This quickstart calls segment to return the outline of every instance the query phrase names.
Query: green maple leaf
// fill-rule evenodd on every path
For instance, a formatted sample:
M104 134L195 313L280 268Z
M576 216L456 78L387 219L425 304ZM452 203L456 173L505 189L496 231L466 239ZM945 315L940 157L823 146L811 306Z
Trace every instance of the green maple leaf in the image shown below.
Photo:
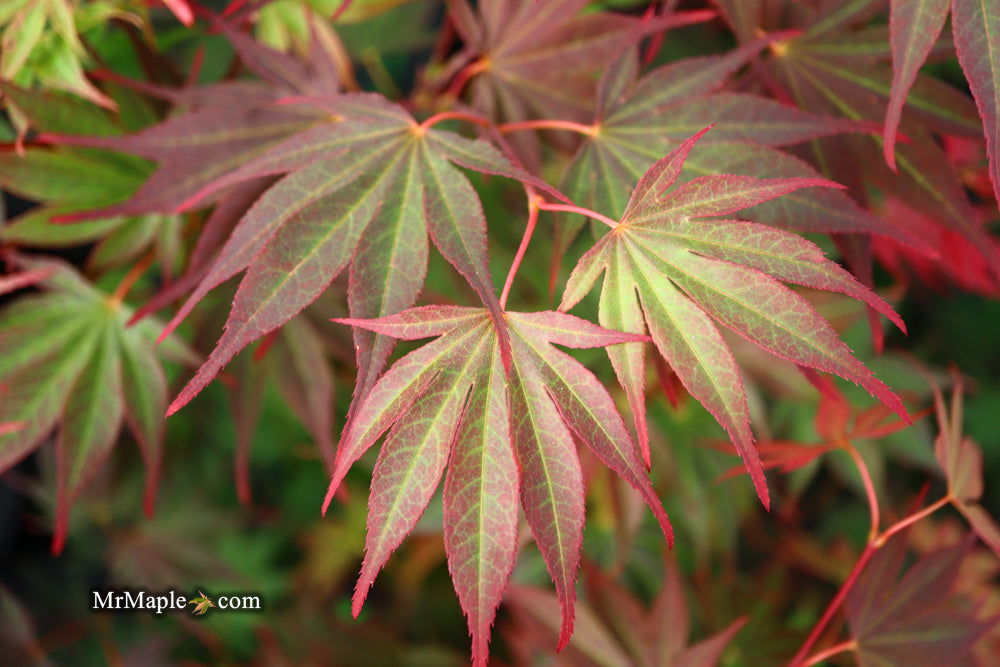
M192 599L187 603L190 605L192 604L196 606L192 611L192 615L204 615L210 607L216 607L213 601L200 590L199 591L199 596Z
M770 502L762 467L753 442L745 393L739 369L716 324L721 324L769 352L803 366L834 373L858 383L904 417L907 412L898 398L853 356L828 323L806 301L781 283L788 282L845 293L870 305L902 328L902 321L888 305L810 243L790 233L751 222L715 219L805 187L840 187L818 178L759 179L747 176L711 174L674 187L687 156L707 127L649 169L637 183L619 223L582 257L568 280L560 307L563 312L578 303L604 273L599 314L601 326L639 334L649 332L656 347L690 393L712 413L729 434L750 473L763 504ZM638 342L609 349L611 360L632 406L647 462L649 454L645 430L645 347Z
M20 428L0 433L0 470L7 470L36 448L55 430L57 471L55 552L65 543L71 504L110 453L123 424L127 424L140 445L147 467L146 510L152 512L161 456L163 413L166 401L166 378L154 346L158 328L152 322L129 328L125 326L132 309L93 288L69 266L55 260L23 260L29 270L46 272L47 276L38 284L46 290L43 294L22 296L0 312L0 423L20 423ZM160 353L190 363L193 354L172 339Z

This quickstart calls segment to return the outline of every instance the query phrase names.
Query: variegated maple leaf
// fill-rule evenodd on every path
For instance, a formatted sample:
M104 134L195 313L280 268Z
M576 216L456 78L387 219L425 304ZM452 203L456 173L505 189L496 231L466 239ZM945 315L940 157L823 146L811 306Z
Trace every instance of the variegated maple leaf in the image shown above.
M890 306L822 254L818 247L793 234L751 222L715 219L805 187L838 187L836 183L816 178L759 179L747 176L713 175L699 177L666 192L677 180L689 152L707 127L649 169L636 185L619 222L582 257L569 278L560 307L563 312L578 303L604 273L599 312L600 325L638 334L649 332L656 347L690 393L712 413L728 433L747 468L763 503L769 506L769 496L759 457L753 445L747 402L739 369L716 324L721 324L773 354L803 366L833 373L858 383L901 415L907 414L900 400L855 357L830 326L805 299L781 284L785 282L842 292L867 303L903 329L903 323ZM641 343L630 343L608 350L615 370L628 395L648 463L648 449L644 416L645 348Z
M647 476L636 447L606 389L590 371L551 344L584 348L645 340L644 336L611 331L570 315L554 312L522 313L449 306L425 306L379 319L338 321L398 339L438 338L397 361L378 381L357 408L340 441L324 510L352 464L388 430L372 478L365 557L352 606L357 615L379 570L418 521L444 473L444 534L450 572L473 638L473 658L476 665L486 664L490 628L511 572L517 549L518 497L554 584L563 610L559 646L567 644L573 628L575 587L584 520L584 484L574 440L579 440L638 491L650 507L669 540L673 530Z

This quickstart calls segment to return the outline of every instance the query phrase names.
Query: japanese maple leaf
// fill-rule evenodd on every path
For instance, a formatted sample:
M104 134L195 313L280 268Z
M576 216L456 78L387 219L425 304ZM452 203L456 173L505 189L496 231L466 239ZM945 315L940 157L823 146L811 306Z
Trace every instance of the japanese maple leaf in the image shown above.
M754 40L726 54L684 59L658 68L639 78L638 49L628 49L607 68L598 88L598 107L583 143L563 177L561 189L577 203L616 216L623 212L631 185L657 160L710 121L717 126L685 163L680 181L716 173L740 173L760 177L815 177L819 175L812 167L775 147L792 145L838 133L871 131L872 125L808 112L760 96L743 93L719 92L731 76L765 47L783 36L777 34ZM884 235L910 245L919 245L912 233L867 214L843 192L816 188L756 206L744 213L751 220L765 220L770 224L812 232L847 232ZM557 262L584 222L572 217L561 224L556 252Z
M12 152L0 153L0 186L40 205L6 222L0 229L0 240L23 247L56 248L76 246L98 241L90 254L88 268L98 272L111 268L130 264L152 245L168 276L179 258L181 225L178 216L154 214L131 216L116 215L67 224L57 224L62 216L107 205L128 197L139 188L150 171L145 161L125 155L66 147L47 149L33 147L25 150L23 156ZM67 110L77 109L77 105L68 105ZM35 118L28 110L28 118Z
M585 443L596 456L633 486L650 507L668 539L673 539L669 521L650 483L634 443L606 389L586 368L551 344L582 348L644 340L643 336L611 331L575 317L555 312L522 313L449 306L428 306L373 320L346 319L341 322L400 339L438 338L397 361L377 382L359 406L340 439L324 510L352 464L388 430L372 478L365 557L352 606L356 616L378 571L417 522L447 468L443 491L445 545L452 578L472 634L474 663L486 664L489 630L513 566L517 547L518 497L555 586L562 610L560 647L566 644L572 632L576 577L584 519L584 486L574 439ZM509 345L510 367L503 365L504 347Z
M939 430L935 443L935 456L946 477L950 501L965 517L974 531L990 549L1000 557L1000 526L979 502L983 493L983 462L980 447L970 438L963 435L963 384L959 375L955 374L951 406L947 405L939 388L934 386L934 398Z
M141 156L158 163L158 168L133 195L111 205L95 206L90 210L62 218L70 220L154 213L174 213L180 205L218 178L263 154L276 143L299 131L330 120L328 114L312 105L281 102L288 98L305 95L327 96L336 93L339 87L335 64L318 48L307 63L265 46L219 19L214 24L226 35L241 61L263 81L239 80L175 89L126 80L110 73L104 74L111 79L157 98L165 99L185 111L170 116L159 124L125 136L83 136L79 129L69 134L52 131L43 133L38 139L51 143L107 149Z
M84 73L83 62L86 58L86 50L78 32L88 30L116 16L136 17L104 3L81 8L67 0L7 0L0 9L0 79L15 82L25 87L40 83L49 88L71 92L108 108L115 108L115 103L89 81ZM22 118L14 106L13 119L18 126Z
M718 664L723 652L746 622L746 618L737 620L721 631L697 643L689 645L690 619L681 576L674 562L667 561L665 580L650 608L646 609L634 594L593 566L585 567L586 601L578 606L580 631L570 641L565 652L553 659L553 664L569 666L583 664L612 665L670 665L674 667L711 667ZM512 612L514 622L505 634L521 664L534 664L545 648L557 631L558 600L547 591L523 586L512 586L505 597L505 605Z
M808 111L838 115L849 119L881 122L889 112L886 134L896 134L894 124L902 99L907 101L898 127L909 139L890 150L881 136L859 137L840 136L814 140L800 150L825 176L846 184L857 200L865 206L873 190L902 199L936 220L938 224L958 233L971 253L978 253L988 261L996 277L1000 278L1000 256L980 222L957 173L933 136L944 134L980 137L983 125L972 101L962 92L937 79L916 73L914 62L915 51L930 50L934 39L914 42L903 33L924 35L939 18L926 0L904 1L906 18L897 11L892 38L884 27L854 29L884 9L881 2L832 2L810 7L787 0L770 3L771 9L765 12L758 2L751 6L736 0L714 0L742 40L746 41L759 31L802 27L802 34L773 43L755 73L775 95ZM888 62L896 53L898 66L895 75ZM864 261L865 248L858 248L855 262ZM885 154L894 155L893 170L885 163ZM984 23L983 17L969 17L970 24Z
M319 124L280 143L252 162L213 183L205 193L267 175L288 173L259 198L233 230L213 265L167 327L170 332L208 291L245 269L226 328L214 352L170 407L172 414L195 396L242 347L280 326L315 300L349 263L351 268L348 298L351 316L376 317L399 311L413 304L422 288L428 253L428 234L445 258L465 277L490 309L499 309L487 271L485 218L476 192L455 164L479 171L516 178L561 197L549 185L511 164L496 148L486 142L418 124L405 110L375 94L354 94L314 101L343 120ZM393 342L361 330L355 336L361 380L356 395L361 396L371 387L392 349Z
M893 69L892 86L887 110L884 135L886 160L894 167L896 132L907 96L918 76L918 70L930 53L941 32L950 7L952 18L952 34L959 61L970 87L982 120L990 166L989 173L996 197L1000 200L1000 14L994 4L983 0L890 0L890 28Z
M963 236L954 230L940 225L934 217L897 197L889 196L879 202L878 209L884 217L902 221L920 237L933 241L933 245L945 261L907 249L885 239L873 239L872 250L879 262L903 284L908 284L915 279L938 290L945 290L952 284L962 289L987 296L1000 295L1000 284L991 266L989 258L993 253L1000 255L1000 239L995 236L985 239L989 247L985 253L979 248L970 244Z
M449 0L451 15L467 49L475 60L470 86L473 105L491 118L499 120L521 120L532 117L585 120L591 115L596 82L608 63L629 43L645 32L712 18L713 12L688 12L644 22L637 17L607 12L582 12L589 0L553 0L541 3L530 0L486 0L478 3L474 11L465 0Z
M646 19L610 12L583 12L589 0L548 0L541 4L533 0L488 0L478 3L474 11L465 0L450 0L449 7L452 19L466 47L458 57L472 61L458 76L471 76L470 91L472 105L495 121L518 121L533 118L556 118L574 121L586 121L593 112L595 85L608 63L630 43L646 34L713 18L714 12L703 11L681 12ZM511 141L532 167L537 163L537 146L514 137Z
M852 636L857 643L856 654L861 667L873 667L885 665L910 665L917 667L958 664L981 635L995 625L996 620L980 620L973 605L953 593L962 562L969 551L970 541L934 552L921 558L900 577L906 555L905 537L897 536L876 552L846 597L845 606Z
M37 447L58 427L56 462L57 491L56 530L52 549L58 553L65 542L70 506L111 451L124 421L138 441L147 465L146 510L152 512L161 456L163 412L166 401L166 377L153 345L158 329L152 322L127 329L125 325L132 311L117 299L97 291L66 264L49 260L24 260L28 270L45 270L49 275L39 284L49 291L20 298L0 312L0 422L20 422L21 428L0 434L0 471L9 469ZM192 354L174 341L169 341L162 353L189 361Z
M728 433L750 473L763 504L770 505L762 466L753 445L746 398L739 369L715 323L722 324L765 350L803 366L838 374L859 384L905 418L906 412L899 398L856 359L827 322L803 298L782 285L782 281L849 294L876 309L902 328L902 321L889 306L825 256L816 246L790 233L751 222L702 218L726 215L804 187L838 187L819 178L759 179L747 176L715 175L699 177L666 192L676 181L687 156L707 127L649 169L637 183L619 223L582 257L569 278L560 307L563 312L578 303L604 273L599 314L602 326L640 334L648 330L656 347L690 393L711 412ZM631 343L608 350L613 366L629 398L647 463L649 456L644 415L645 353L643 344Z
M201 591L199 590L198 596L191 599L188 603L189 605L193 604L196 607L192 610L192 614L197 615L204 615L210 607L217 607L212 600Z

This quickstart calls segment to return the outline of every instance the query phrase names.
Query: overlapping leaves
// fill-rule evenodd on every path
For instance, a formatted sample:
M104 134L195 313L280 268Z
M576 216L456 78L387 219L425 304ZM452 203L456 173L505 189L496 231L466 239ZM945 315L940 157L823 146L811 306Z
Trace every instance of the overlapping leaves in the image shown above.
M778 34L753 40L726 54L686 59L660 67L639 78L638 49L628 49L607 69L598 89L598 107L588 135L563 178L562 189L576 202L617 217L624 210L630 186L658 159L704 125L707 119L716 123L716 129L692 152L679 179L683 181L712 173L740 173L765 178L781 176L814 177L819 175L812 167L775 147L792 145L834 134L865 132L872 126L835 117L809 113L754 94L718 92L728 79L766 46L782 36ZM863 211L844 192L812 189L754 207L746 212L747 218L801 231L879 234L910 244L917 243L912 235L899 226L888 224ZM570 243L583 222L569 219L560 231L560 252Z
M992 4L981 0L892 0L890 22L893 65L893 78L884 136L886 160L895 165L894 146L895 132L904 101L917 76L916 72L927 58L944 25L950 5L953 39L958 58L970 86L983 124L990 167L989 172L995 193L1000 199L1000 14Z
M57 428L57 514L54 550L60 550L65 540L70 506L109 454L125 422L140 445L147 467L146 509L151 512L158 475L167 387L163 369L153 344L159 329L151 322L130 329L125 326L131 310L112 297L97 291L66 264L45 260L25 262L30 269L45 272L45 294L23 297L0 312L0 423L18 424L18 428L0 433L0 470L6 470L33 451ZM190 353L177 343L169 341L162 352L190 362Z
M488 0L478 3L475 12L466 0L450 0L449 7L454 24L464 42L464 51L458 56L472 61L459 76L470 75L471 104L496 121L518 121L533 118L557 118L585 122L592 113L596 81L610 60L641 36L672 27L705 20L713 16L712 12L698 11L674 13L652 20L608 12L585 12L589 0L552 0L540 5L531 0ZM521 146L528 163L533 164L537 147L530 143Z
M648 479L634 443L604 386L584 367L551 344L582 348L615 345L645 337L607 330L573 316L554 312L497 314L473 307L425 306L380 319L341 321L384 335L402 339L438 338L397 361L378 381L357 408L339 443L327 505L352 464L388 430L372 479L365 558L354 597L353 612L357 614L377 573L421 516L444 472L444 530L449 569L472 634L474 663L486 664L489 630L512 569L517 548L518 497L555 586L562 611L559 645L564 647L572 633L575 586L584 519L584 486L574 439L585 443L596 456L633 486L650 507L668 538L672 536L669 522ZM504 364L503 347L509 346L509 369Z
M518 169L488 143L417 124L407 111L375 94L333 95L337 83L329 61L305 67L290 57L260 46L219 22L242 57L271 87L241 81L171 93L191 110L140 133L118 138L60 137L66 143L134 152L161 162L159 169L130 200L86 215L181 209L234 186L272 176L287 174L254 203L231 232L209 269L192 273L200 282L168 327L171 331L201 298L219 284L246 269L224 332L215 350L170 408L176 410L200 391L241 348L278 327L315 300L347 265L351 265L350 311L356 317L379 317L412 306L423 284L430 236L444 256L463 274L488 306L497 308L487 276L485 221L476 192L455 165L521 179L554 193L547 184ZM358 394L363 394L380 373L393 343L361 331L356 340L361 376Z
M67 147L29 147L20 155L12 151L0 153L0 186L40 205L0 226L0 240L23 247L60 248L98 242L90 256L89 268L99 271L133 262L150 246L155 246L157 256L168 275L180 260L180 219L170 214L118 215L90 219L72 224L59 224L63 216L109 206L128 198L141 186L151 170L145 160L122 154ZM84 127L96 134L112 136L120 132L120 123L137 122L134 118L116 116L81 102L42 92L24 90L4 84L2 89L9 99L16 101L26 119L36 129L53 132L69 126Z
M138 20L136 16L120 10L114 3L100 1L77 5L67 0L9 0L0 7L0 80L15 82L23 86L31 86L39 82L48 88L71 92L106 107L114 107L114 102L88 80L84 73L83 61L88 57L78 31L83 32L92 29L117 16ZM23 123L23 117L15 111L14 119Z
M828 324L804 299L783 285L782 281L845 293L870 305L902 327L901 320L888 305L824 256L819 249L795 235L753 223L735 220L699 219L726 215L805 187L837 186L818 178L758 179L746 176L716 175L700 177L666 192L676 182L689 152L705 130L693 136L647 171L635 187L619 223L580 259L567 284L559 310L568 310L580 301L604 273L599 316L602 326L640 334L648 331L657 349L686 387L725 427L753 479L761 500L767 505L769 497L760 461L754 448L745 393L739 369L715 323L721 324L775 355L804 366L836 374L856 382L900 414L907 415L901 401L856 358ZM644 416L645 348L638 342L608 350L615 370L629 397L642 444L646 442Z
M428 234L442 254L463 274L487 305L497 306L487 274L485 219L475 190L453 163L482 171L519 178L550 190L544 183L511 165L495 148L482 141L418 125L406 111L372 94L338 96L322 104L332 113L342 114L343 121L322 123L281 143L253 162L214 183L212 189L265 175L290 172L258 199L235 228L210 270L170 325L174 326L212 288L246 268L226 329L215 350L171 408L175 410L200 391L239 349L285 322L318 297L341 270L351 264L350 311L357 317L379 317L411 306L422 287L428 252ZM379 374L391 349L391 342L361 332L356 338L361 382L358 394L363 394Z
M916 0L894 3L891 42L885 26L855 28L885 9L885 3L868 0L795 5L788 0L765 3L744 3L739 0L715 0L743 42L759 32L800 27L802 32L772 45L762 66L755 71L762 84L780 98L812 112L832 114L855 120L886 122L884 133L887 139L895 138L897 126L907 139L894 145L880 137L837 137L813 140L800 152L826 176L848 186L854 198L866 206L875 189L904 201L931 217L946 233L949 244L961 243L969 254L977 254L991 265L995 277L1000 277L1000 252L984 230L959 177L935 139L934 134L980 137L985 122L989 143L995 143L996 110L988 102L996 96L995 72L990 76L989 53L997 48L988 36L994 13L974 9L978 2L957 2L963 9L961 26L956 25L970 47L964 49L966 70L979 100L982 119L968 96L938 79L916 72L927 53L948 51L934 42L943 22L941 3ZM953 273L962 273L964 265L943 263ZM938 238L929 237L925 242L940 247ZM855 254L856 263L863 261L864 251ZM888 156L893 170L885 164Z
M662 665L674 667L711 667L718 664L724 651L747 621L739 618L723 630L699 642L689 645L690 619L681 576L675 563L667 561L664 581L650 608L646 610L631 592L593 566L585 568L587 602L578 607L580 630L573 638L564 652L553 661L555 665L593 664L608 667L623 665ZM511 588L505 599L515 621L505 635L522 664L532 664L540 654L547 653L556 631L557 600L547 591L520 586Z

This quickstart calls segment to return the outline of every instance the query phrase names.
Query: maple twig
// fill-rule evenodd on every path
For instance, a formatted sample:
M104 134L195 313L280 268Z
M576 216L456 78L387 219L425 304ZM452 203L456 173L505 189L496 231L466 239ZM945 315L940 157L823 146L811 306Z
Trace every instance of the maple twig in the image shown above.
M111 305L115 307L121 305L130 290L138 280L152 264L154 257L154 251L151 249L132 266L110 296L108 300Z
M852 587L859 577L870 559L877 551L877 547L868 544L855 564L848 577L826 609L821 617L789 664L789 667L804 667L810 651L838 610Z
M459 111L443 111L431 116L419 124L419 128L424 131L436 124L443 121L451 119L463 120L483 127L490 126L490 121L483 117L471 113Z
M856 448L848 440L844 447L853 459L861 477L869 507L871 525L867 541L870 544L874 542L878 535L880 527L880 515L877 495L868 466Z
M505 309L508 296L515 276L523 259L533 234L537 223L539 208L537 195L530 186L526 186L528 197L528 218L525 230L505 281L499 301L500 309Z
M803 667L810 667L841 653L849 651L855 651L857 648L857 641L852 639L833 646L827 649L813 655L804 663Z
M607 225L612 228L618 227L618 222L604 215L589 209L569 204L559 204L541 201L536 204L540 210L575 213L583 215L599 221Z
M875 539L872 544L876 548L880 548L893 536L913 524L934 513L951 502L950 494L944 496L934 503L918 511L911 514L895 523Z
M546 129L555 130L566 130L575 132L589 136L596 136L598 129L595 125L589 125L566 120L550 119L541 119L537 120L530 120L505 123L498 126L498 130L502 133L507 133L524 130L542 130Z
M489 61L483 58L479 58L469 63L461 69L451 82L443 94L443 98L457 99L460 95L465 85L470 79L488 69L489 65Z

